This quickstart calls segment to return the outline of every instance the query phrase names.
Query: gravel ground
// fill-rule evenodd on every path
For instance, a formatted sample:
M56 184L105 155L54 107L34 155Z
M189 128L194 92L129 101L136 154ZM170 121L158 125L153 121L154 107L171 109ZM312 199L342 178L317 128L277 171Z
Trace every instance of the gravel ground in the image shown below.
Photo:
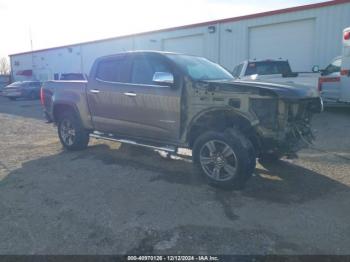
M314 119L314 127L317 131L317 140L313 148L301 152L298 160L283 160L276 164L265 167L258 165L254 176L243 191L221 191L206 185L202 179L194 170L190 161L184 159L166 160L157 153L146 149L100 141L91 141L89 149L79 152L64 152L58 141L55 127L44 123L38 101L9 101L0 96L0 254L209 254L350 254L350 151L349 122L350 110L338 109L325 112Z

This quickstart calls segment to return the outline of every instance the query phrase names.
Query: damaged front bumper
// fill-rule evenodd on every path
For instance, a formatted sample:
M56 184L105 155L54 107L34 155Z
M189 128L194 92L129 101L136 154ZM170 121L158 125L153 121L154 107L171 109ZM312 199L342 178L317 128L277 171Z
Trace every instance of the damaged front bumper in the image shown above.
M315 138L311 125L312 116L316 113L320 113L324 110L322 98L312 98L308 99L279 101L276 117L276 122L273 128L274 129L261 127L260 132L264 133L260 137L260 154L268 153L272 153L280 155L287 155L294 156L299 151L310 146L314 142Z

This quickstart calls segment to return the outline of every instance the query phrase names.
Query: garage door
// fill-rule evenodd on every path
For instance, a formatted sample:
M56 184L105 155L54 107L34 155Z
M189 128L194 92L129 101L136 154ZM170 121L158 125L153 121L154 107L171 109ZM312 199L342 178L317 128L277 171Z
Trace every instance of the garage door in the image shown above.
M281 58L289 60L294 71L310 71L313 65L314 35L314 19L306 20L256 27L249 28L249 59L270 59Z
M202 34L198 34L200 35L194 35L182 37L165 39L163 41L163 50L166 51L180 53L189 54L193 55L204 56L204 39Z

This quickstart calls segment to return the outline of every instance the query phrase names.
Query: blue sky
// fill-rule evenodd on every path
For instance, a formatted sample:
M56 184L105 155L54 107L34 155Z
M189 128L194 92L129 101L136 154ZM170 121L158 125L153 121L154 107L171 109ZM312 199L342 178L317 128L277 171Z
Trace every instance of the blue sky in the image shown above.
M5 56L9 54L31 50L30 35L32 36L34 50L68 44L152 30L218 19L238 16L260 12L313 3L322 2L322 0L287 0L283 1L277 0L266 0L262 1L254 0L134 0L88 0L84 1L68 0L0 0L0 19L1 29L0 56Z

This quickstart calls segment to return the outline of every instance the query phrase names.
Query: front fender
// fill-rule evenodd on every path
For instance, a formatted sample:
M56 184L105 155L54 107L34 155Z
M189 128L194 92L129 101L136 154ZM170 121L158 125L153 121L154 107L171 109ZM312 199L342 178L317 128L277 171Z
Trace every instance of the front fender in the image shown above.
M198 122L202 118L204 119L206 115L212 114L216 112L218 113L225 112L223 113L228 113L236 116L240 118L240 119L244 119L251 127L255 126L259 122L256 117L252 114L246 114L229 106L223 106L221 107L211 107L213 108L203 110L197 113L189 122L182 137L183 140L187 143L190 139L191 131L193 128Z
M201 117L209 113L224 111L227 112L232 112L232 113L244 118L250 122L251 122L253 126L254 124L257 120L257 118L252 114L246 114L229 106L225 106L221 107L215 107L208 109L203 110L199 112L194 116L190 122L189 127L188 125L189 128L193 126Z

